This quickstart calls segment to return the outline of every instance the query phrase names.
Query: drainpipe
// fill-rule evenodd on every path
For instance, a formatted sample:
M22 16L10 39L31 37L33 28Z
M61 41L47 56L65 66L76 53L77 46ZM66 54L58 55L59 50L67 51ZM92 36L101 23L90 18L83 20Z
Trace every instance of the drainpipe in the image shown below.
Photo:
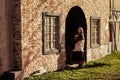
M112 32L113 38L113 51L117 51L117 47L116 40L116 22L113 22L113 28Z

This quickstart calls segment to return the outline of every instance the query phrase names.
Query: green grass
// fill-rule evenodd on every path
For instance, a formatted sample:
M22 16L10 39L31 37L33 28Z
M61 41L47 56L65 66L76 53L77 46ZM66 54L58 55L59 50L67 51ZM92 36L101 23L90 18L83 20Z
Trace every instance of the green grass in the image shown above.
M65 69L61 71L55 72L48 72L41 75L36 76L23 79L26 80L120 80L120 52L114 52L111 54L106 56L101 59L95 61L91 61L83 65L83 68L79 69L81 68L76 68L70 67Z

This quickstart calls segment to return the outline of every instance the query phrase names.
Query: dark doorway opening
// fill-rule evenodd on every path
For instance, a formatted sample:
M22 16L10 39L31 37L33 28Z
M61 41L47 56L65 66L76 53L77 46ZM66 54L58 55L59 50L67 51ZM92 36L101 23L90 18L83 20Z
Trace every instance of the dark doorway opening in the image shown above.
M75 7L72 7L68 13L66 20L66 26L65 39L66 53L66 64L71 64L71 53L74 47L73 40L73 36L78 27L81 26L83 28L84 32L85 44L84 43L85 48L84 46L85 55L84 53L85 59L86 62L86 55L87 51L86 53L87 43L87 27L85 15L83 11L80 7L76 6L73 6Z

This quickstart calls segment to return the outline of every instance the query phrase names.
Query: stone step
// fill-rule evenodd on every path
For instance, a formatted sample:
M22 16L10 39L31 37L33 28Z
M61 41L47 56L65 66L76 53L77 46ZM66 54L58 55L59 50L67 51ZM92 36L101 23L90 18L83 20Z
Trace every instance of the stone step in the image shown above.
M22 80L22 71L10 71L5 73L4 72L3 80Z

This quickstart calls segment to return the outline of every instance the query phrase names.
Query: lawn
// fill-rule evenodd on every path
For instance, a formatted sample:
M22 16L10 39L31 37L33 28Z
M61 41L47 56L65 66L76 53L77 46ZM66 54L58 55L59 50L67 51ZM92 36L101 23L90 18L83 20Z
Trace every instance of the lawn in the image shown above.
M82 68L68 67L65 69L61 71L52 72L48 72L37 76L26 78L23 80L120 80L120 52L114 52L111 54L106 56L101 59L95 61L91 61L87 63L84 64Z

